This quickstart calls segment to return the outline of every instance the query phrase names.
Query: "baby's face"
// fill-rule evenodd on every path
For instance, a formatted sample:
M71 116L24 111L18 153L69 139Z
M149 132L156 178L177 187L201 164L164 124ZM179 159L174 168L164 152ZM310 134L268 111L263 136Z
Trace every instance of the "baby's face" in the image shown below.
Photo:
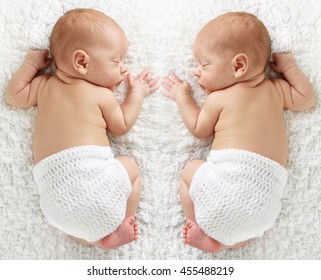
M89 79L92 83L111 89L112 91L124 80L127 69L124 64L124 60L127 52L128 45L127 40L124 34L121 30L116 29L112 31L109 30L106 34L106 38L102 37L97 47L90 50L91 63L90 67L91 71L89 74Z
M220 51L207 46L206 42L200 40L196 40L193 47L194 55L197 63L197 67L194 74L197 79L198 84L204 89L207 94L217 90L223 89L230 86L233 82L232 81L233 77L232 73L232 63L231 65L232 58L224 50Z

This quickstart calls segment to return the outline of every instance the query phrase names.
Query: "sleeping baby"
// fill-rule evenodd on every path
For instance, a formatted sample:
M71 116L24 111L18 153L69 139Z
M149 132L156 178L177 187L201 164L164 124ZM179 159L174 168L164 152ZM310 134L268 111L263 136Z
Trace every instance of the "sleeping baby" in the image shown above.
M173 72L163 79L162 84L165 89L164 95L175 100L185 125L194 136L203 139L215 135L207 161L197 160L190 161L183 169L180 182L180 196L183 210L187 219L183 232L184 242L189 245L208 252L216 252L220 250L243 245L250 239L259 236L273 225L280 212L282 194L287 181L288 174L286 169L288 150L288 142L283 109L298 111L309 109L315 105L315 97L312 86L306 77L299 68L292 54L273 53L271 68L283 75L284 79L276 78L266 79L265 69L270 58L271 48L270 38L266 28L254 15L241 12L231 12L220 16L211 21L200 31L194 43L193 50L198 66L194 74L208 96L200 110L190 95L191 88L187 82L179 79Z
M124 60L127 50L127 41L124 33L116 22L101 12L90 9L75 9L66 13L58 20L53 29L50 40L50 52L57 68L53 75L37 75L38 70L46 68L52 63L48 57L48 50L29 51L23 63L9 82L6 94L6 100L11 105L25 108L38 105L33 142L33 152L35 164L33 172L40 196L40 206L45 216L51 225L74 237L75 240L107 249L112 249L136 240L138 236L138 226L134 217L141 194L141 179L138 167L134 160L126 156L114 157L105 130L117 135L126 134L137 120L144 98L158 88L157 78L153 78L149 70L145 69L135 78L129 73L124 65ZM115 88L126 78L128 86L128 94L123 104L119 105L114 94Z

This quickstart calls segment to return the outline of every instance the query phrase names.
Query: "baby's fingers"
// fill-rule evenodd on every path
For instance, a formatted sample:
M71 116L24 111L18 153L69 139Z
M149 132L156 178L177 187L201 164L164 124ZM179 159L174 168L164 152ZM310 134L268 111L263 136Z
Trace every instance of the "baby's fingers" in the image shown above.
M171 85L166 82L167 81L162 80L161 83L161 84L165 90L170 91L172 89Z
M136 79L140 79L144 80L149 74L150 73L150 69L146 67L145 67L142 72L138 75Z
M168 75L169 77L173 82L177 84L178 83L182 83L182 80L179 79L177 75L173 72L172 72Z
M155 77L155 78L149 81L148 84L150 91L150 93L152 93L156 91L160 87L158 83L159 79L159 77Z
M150 87L150 93L152 93L159 89L161 87L157 84L153 85L155 86Z
M165 76L162 81L163 82L167 84L167 85L171 87L175 85L176 83L171 79L169 75L167 76Z
M126 77L127 79L127 84L129 88L132 88L134 81L133 74L132 76L131 72L128 72Z
M159 81L159 77L155 77L155 78L150 80L149 82L148 80L148 86L151 87L155 86L158 82Z

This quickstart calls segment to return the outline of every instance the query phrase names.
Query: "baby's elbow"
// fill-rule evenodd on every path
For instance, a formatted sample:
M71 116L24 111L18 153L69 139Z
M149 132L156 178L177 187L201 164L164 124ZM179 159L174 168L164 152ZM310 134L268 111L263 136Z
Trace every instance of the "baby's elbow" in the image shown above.
M307 105L308 105L308 109L313 108L316 104L316 96L314 94L313 92L313 94L310 98Z
M113 130L110 130L108 131L117 136L121 136L125 135L128 131L124 129L117 129Z
M15 94L9 93L11 92L6 92L5 97L6 102L10 105L16 107L21 107L21 105L18 99L16 97L15 99Z
M308 88L306 90L307 94L305 95L306 97L305 96L306 102L305 102L306 104L306 109L310 109L314 107L316 103L316 97L313 87L314 86L310 83Z
M313 92L312 94L308 96L310 97L305 97L304 103L303 101L298 107L299 107L299 109L298 111L303 111L308 110L312 108L316 105L316 97Z
M7 91L5 94L5 99L6 103L8 103L10 105L15 106L13 105L14 101L11 95L7 94L9 93Z
M6 95L5 98L6 102L10 105L14 107L19 108L25 109L29 108L33 106L33 104L29 104L29 103L24 101L19 98L14 98L14 97L10 95Z
M130 128L129 128L124 125L125 126L120 126L120 125L116 127L107 127L107 130L113 134L117 136L122 136L129 132Z
M196 130L190 133L194 134L192 135L195 137L199 139L204 140L210 138L213 134L214 133L210 133L205 131L200 130Z

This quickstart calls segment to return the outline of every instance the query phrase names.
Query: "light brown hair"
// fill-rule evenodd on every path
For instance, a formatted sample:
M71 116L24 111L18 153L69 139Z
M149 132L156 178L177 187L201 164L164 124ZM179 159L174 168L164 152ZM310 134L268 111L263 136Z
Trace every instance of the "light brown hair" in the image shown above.
M50 47L51 55L56 65L58 61L66 61L70 58L73 51L79 48L86 50L86 47L96 44L98 39L102 36L102 32L105 32L107 27L115 27L120 28L116 22L102 12L92 9L74 9L67 12L61 17L58 20L54 26L50 38Z
M209 47L215 49L219 48L222 52L227 51L232 51L235 55L238 53L246 53L249 57L253 65L260 66L266 66L271 54L271 43L269 34L265 26L257 17L252 14L244 12L231 12L224 14L217 17L204 26L198 35L196 40L204 44L209 44Z

